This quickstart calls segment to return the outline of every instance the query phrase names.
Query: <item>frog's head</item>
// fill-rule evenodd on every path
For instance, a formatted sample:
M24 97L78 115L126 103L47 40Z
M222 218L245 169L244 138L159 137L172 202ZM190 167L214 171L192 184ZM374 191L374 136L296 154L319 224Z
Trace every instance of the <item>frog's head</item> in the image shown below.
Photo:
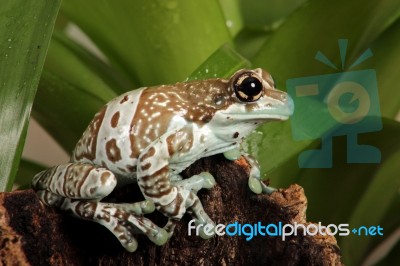
M277 120L286 120L292 115L294 108L293 101L287 93L276 89L271 75L262 69L258 68L253 70L242 69L235 73L229 80L226 89L226 97L220 99L227 102L224 107L216 111L210 122L214 129L218 128L218 131L224 135L224 131L228 133L233 130L242 137L249 133L259 124L270 121Z
M232 98L235 100L223 113L240 120L286 120L293 112L294 107L292 99L285 92L275 89L275 84L270 74L260 68L252 70L241 70L235 73L230 79L230 88L233 92Z

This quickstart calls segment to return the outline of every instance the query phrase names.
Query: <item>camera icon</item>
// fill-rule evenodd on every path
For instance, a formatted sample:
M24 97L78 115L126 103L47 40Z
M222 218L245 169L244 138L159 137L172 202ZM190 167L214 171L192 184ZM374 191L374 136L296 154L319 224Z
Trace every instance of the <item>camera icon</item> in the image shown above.
M358 144L358 134L380 131L382 127L376 73L373 69L362 70L298 78L287 80L287 91L294 101L295 110L291 120L293 138L298 141L305 140L312 140L321 138L321 149L303 151L298 158L299 168L332 168L332 137L337 136L347 136L347 163L381 163L381 152L374 146ZM343 40L339 40L339 44L343 44Z

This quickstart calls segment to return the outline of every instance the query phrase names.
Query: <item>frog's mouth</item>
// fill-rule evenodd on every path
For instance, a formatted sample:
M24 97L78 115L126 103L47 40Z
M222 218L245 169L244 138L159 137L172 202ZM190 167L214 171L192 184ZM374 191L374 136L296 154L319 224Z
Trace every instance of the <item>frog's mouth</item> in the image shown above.
M286 94L284 101L267 99L264 102L262 98L255 106L247 105L246 108L249 111L250 115L259 116L264 116L264 118L271 119L286 120L293 114L294 110L294 104L292 98Z
M286 120L293 114L294 110L294 105L293 101L290 96L283 92L282 91L282 95L279 99L272 97L265 96L254 102L243 104L241 104L229 112L227 112L224 114L232 118L236 118L242 121L245 120Z

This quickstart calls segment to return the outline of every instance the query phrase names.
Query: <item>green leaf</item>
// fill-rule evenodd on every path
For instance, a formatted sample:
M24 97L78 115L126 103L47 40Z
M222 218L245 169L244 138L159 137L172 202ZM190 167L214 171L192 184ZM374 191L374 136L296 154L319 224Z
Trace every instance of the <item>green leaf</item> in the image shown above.
M283 89L286 80L293 78L327 74L341 71L325 66L313 58L319 49L337 66L341 66L341 58L339 52L338 39L349 38L345 68L349 66L370 44L375 39L399 17L400 2L392 0L383 5L377 0L366 2L359 0L354 2L338 1L312 1L302 8L297 10L268 39L254 59L253 65L262 67L271 71L279 89ZM269 174L274 170L290 160L302 150L313 143L313 141L293 141L290 128L290 122L284 123L271 123L260 127L259 131L264 135L258 148L257 155L261 164L262 171ZM353 16L356 9L358 16ZM324 21L324 23L316 23L316 21ZM250 147L254 145L250 139ZM315 36L321 36L317 40Z
M325 224L332 224L349 223L352 228L362 225L368 226L377 225L384 227L386 237L400 224L400 215L396 210L400 209L398 191L400 185L398 175L398 166L400 144L397 140L400 133L400 123L383 119L383 131L358 134L358 143L375 147L380 150L383 161L379 164L347 164L347 153L349 148L347 142L347 136L333 138L333 167L326 169L302 169L294 178L289 181L299 183L305 189L309 201L307 215L309 219L321 222ZM357 265L368 250L381 242L384 238L369 239L369 238L347 236L339 239L346 264Z
M56 75L68 80L69 83L79 86L88 93L94 94L100 99L106 102L117 95L123 93L127 89L133 85L128 83L124 89L124 82L117 79L113 79L114 70L101 61L78 45L61 34L56 32L53 36L45 63L44 69Z
M309 5L303 7L290 16L281 27L271 34L259 53L254 58L254 64L270 70L276 79L279 88L283 88L286 81L292 78L316 76L346 71L367 48L371 47L375 57L350 70L375 69L377 74L379 94L383 115L393 118L398 110L399 104L398 97L393 97L393 89L400 81L395 69L398 61L398 22L400 3L392 0L383 5L378 1L370 1L366 3L362 1L345 2L341 1L328 2L324 1L311 1ZM382 162L387 170L380 169L381 164L347 164L346 159L347 146L346 136L334 138L333 159L334 167L329 169L304 169L300 171L297 161L298 154L305 149L318 148L319 142L314 140L294 142L291 135L290 124L271 123L259 129L265 137L261 137L261 145L257 146L259 159L263 172L267 172L272 180L272 185L280 187L296 182L303 186L309 199L308 214L309 219L322 222L326 224L335 223L357 222L371 223L378 221L382 225L392 221L399 221L399 215L392 213L391 219L387 214L392 205L394 195L393 190L397 185L398 178L391 172L396 166L390 156L400 148L397 144L400 133L397 125L385 120L383 131L358 135L359 143L377 146L382 153ZM351 241L342 247L346 264L359 264L368 251L380 243L381 239L375 239L359 243L343 237L342 241ZM349 39L343 70L337 39ZM338 69L331 68L314 59L318 51L323 52ZM376 184L388 190L379 194ZM369 204L369 218L365 213ZM393 227L387 227L389 235ZM351 259L350 252L355 255ZM317 104L310 102L310 106ZM325 130L330 129L328 124ZM297 41L301 35L301 41Z
M71 152L83 132L97 111L107 102L118 95L130 89L132 84L112 68L78 45L59 33L54 36L51 43L33 109L33 116L53 137L67 152Z
M240 0L240 9L242 13L244 23L246 28L254 29L258 29L262 28L271 27L272 24L284 19L296 9L308 0L285 0L287 1L273 0L266 1L264 0Z
M55 20L60 5L60 1L41 0L31 1L14 0L14 1L2 1L2 16L0 16L0 54L2 61L0 68L1 91L0 92L0 127L1 145L0 166L0 191L10 190L18 167L19 161L21 155L33 100L39 80Z
M386 255L383 259L376 264L376 266L380 266L395 265L400 261L400 241L398 241L400 233L400 229L399 227L395 233L393 234L397 235L392 237L397 238L397 242L396 243L394 247L390 250L386 250L385 247L383 247L381 248L385 250L380 252L380 250L377 251L379 256ZM396 239L393 239L394 242Z
M78 85L72 84L68 81L68 76L64 77L57 76L46 69L44 69L40 82L33 108L32 115L52 136L63 148L65 151L70 153L97 111L104 105L106 100L98 97L95 90L92 94ZM92 89L98 89L94 87Z
M338 46L338 39L349 39L349 45L345 62L345 68L348 68L363 51L368 48L372 41L376 38L400 16L400 2L396 0L388 0L383 6L380 0L372 0L367 3L361 0L351 1L312 1L302 8L295 11L285 22L268 40L254 59L254 65L269 69L278 81L278 88L282 86L287 79L291 78L332 73L337 71L314 59L316 53L320 50L340 69L341 63Z
M243 25L242 16L240 7L239 2L241 0L219 0L220 6L225 18L225 23L232 37L233 37L242 29Z
M237 51L245 57L252 60L256 55L262 46L268 38L272 31L268 29L253 29L245 28L236 35L234 40Z
M400 19L399 19L372 43L371 49L374 54L372 58L365 63L366 67L374 68L376 70L378 83L381 113L383 117L394 118L398 115L400 108L400 98L392 96L398 92L396 89L400 83L400 77L398 74L398 66L400 63Z
M349 223L352 227L367 226L383 226L382 219L393 202L399 198L400 180L398 173L398 163L400 160L400 146L398 152L386 160L379 168L352 212ZM360 264L362 259L372 247L377 245L390 235L391 231L384 227L384 236L371 236L363 237L352 235L343 238L341 242L341 246L343 250L343 255L348 264L353 265ZM400 225L400 214L396 212L392 214L391 220L395 220ZM397 205L397 210L400 210L400 205ZM400 130L397 132L400 134Z
M71 0L63 2L62 11L83 30L98 46L107 57L113 65L137 84L146 86L176 82L185 79L202 62L222 44L231 41L230 33L225 25L225 20L218 1L184 0L150 1L145 0L112 2L91 0L86 1Z
M16 176L14 184L14 186L18 186L18 189L26 189L31 187L32 177L41 171L45 169L46 169L46 167L42 165L40 165L32 161L24 159L21 159L19 167Z
M213 78L226 78L228 77L238 70L244 68L250 68L250 62L248 61L234 50L230 45L227 44L222 46L215 52L204 62L196 69L188 79L189 80L199 80Z
M236 50L249 59L254 59L256 55L271 33L278 29L282 22L295 10L308 1L304 0L288 0L284 1L276 0L271 0L267 1L263 0L239 0L240 4L239 4L243 19L242 25L242 30L236 35L234 40Z

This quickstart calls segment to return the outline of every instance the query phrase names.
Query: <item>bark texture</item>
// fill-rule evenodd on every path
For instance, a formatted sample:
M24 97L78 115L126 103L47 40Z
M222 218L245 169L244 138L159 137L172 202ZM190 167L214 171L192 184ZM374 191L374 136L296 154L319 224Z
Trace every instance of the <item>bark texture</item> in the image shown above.
M173 237L163 247L158 247L141 235L137 237L139 244L138 250L133 253L126 252L112 234L103 227L95 223L76 219L66 214L44 206L38 199L32 190L0 194L0 264L7 265L341 265L340 250L334 237L327 235L303 236L303 234L288 237L284 242L280 237L264 236L257 236L246 242L246 236L217 236L207 241L195 236L188 236L188 223L191 217L185 216L175 230ZM269 196L253 194L248 187L248 167L245 160L231 162L220 155L201 159L185 171L185 177L205 171L212 172L218 184L212 189L199 191L199 196L209 216L217 223L228 224L237 222L243 224L254 224L260 222L263 226L272 223L292 224L296 222L307 225L306 216L307 199L302 188L295 184L286 189L281 189ZM114 202L133 202L143 199L137 186L133 185L116 191L105 200ZM156 212L148 216L161 227L167 220L160 214Z

